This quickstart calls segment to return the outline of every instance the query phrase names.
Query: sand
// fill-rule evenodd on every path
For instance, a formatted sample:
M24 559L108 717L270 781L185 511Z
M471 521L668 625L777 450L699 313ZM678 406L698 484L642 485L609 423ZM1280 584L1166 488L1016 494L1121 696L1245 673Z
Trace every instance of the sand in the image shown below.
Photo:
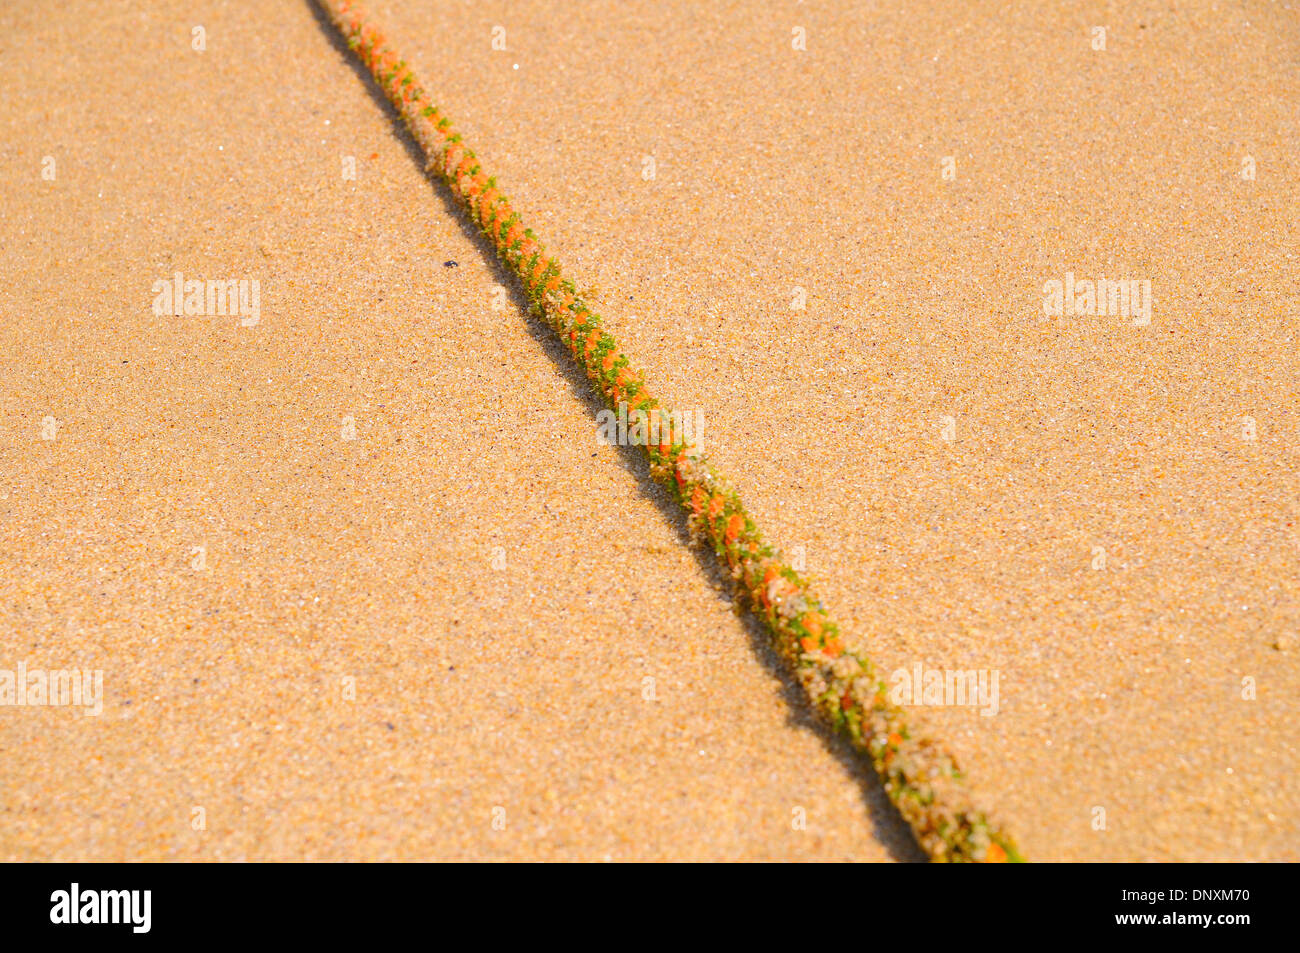
M0 237L0 667L103 669L104 711L0 707L0 856L9 859L917 859L915 847L861 767L816 728L631 455L596 443L593 402L513 293L495 310L502 273L414 162L411 148L308 5L15 3L0 12L0 160L8 188ZM1294 726L1300 694L1296 315L1300 32L1285 6L1138 8L874 4L417 4L405 0L373 7L530 222L593 295L610 329L672 405L705 413L707 449L778 545L798 548L840 624L884 668L997 669L1000 710L917 707L914 720L953 749L1032 859L1298 859L1300 802ZM1153 319L1043 315L1042 286L1067 274L1150 280ZM261 318L154 315L154 280L185 276L260 280ZM1106 50L1092 49L1090 28L1107 24Z

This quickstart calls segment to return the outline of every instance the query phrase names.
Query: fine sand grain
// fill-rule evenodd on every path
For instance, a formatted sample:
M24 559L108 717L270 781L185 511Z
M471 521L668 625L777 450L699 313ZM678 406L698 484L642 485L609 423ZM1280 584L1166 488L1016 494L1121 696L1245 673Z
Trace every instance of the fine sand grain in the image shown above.
M0 857L7 859L916 859L916 847L862 767L816 728L632 454L597 444L586 386L512 292L496 311L492 291L506 276L419 168L409 142L308 4L17 2L0 10L0 170L6 183L0 252L0 667L103 669L104 714L40 707L0 707ZM819 590L850 638L887 671L913 667L998 670L1000 711L916 707L913 720L952 749L1031 859L1300 859L1300 791L1294 727L1300 706L1299 293L1300 26L1286 5L927 4L399 3L372 4L439 100L668 403L706 416L705 447L778 546L802 549ZM1067 274L1150 280L1153 320L1043 315L1042 286ZM261 319L155 316L152 283L174 275L260 280Z

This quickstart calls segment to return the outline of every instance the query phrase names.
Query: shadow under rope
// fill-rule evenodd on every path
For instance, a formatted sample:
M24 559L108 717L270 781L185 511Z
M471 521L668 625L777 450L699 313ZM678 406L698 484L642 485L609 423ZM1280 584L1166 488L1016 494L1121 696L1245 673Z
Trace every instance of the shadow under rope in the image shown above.
M316 0L307 3L334 50L339 53L372 99L394 125L395 137L428 179L450 217L490 265L496 278L525 317L528 332L544 351L592 419L594 427L598 413L606 408L580 367L576 365L556 335L533 310L520 281L499 257L494 247L465 212L445 182L425 169L428 160L396 109L350 49ZM769 674L780 682L789 711L788 723L814 733L861 789L875 835L894 860L906 862L924 862L928 860L908 824L889 800L875 771L852 745L816 718L800 685L771 645L770 638L754 615L747 611L737 615L745 627L752 650ZM634 476L642 496L654 503L684 545L690 550L710 586L726 601L734 602L734 584L708 545L691 538L683 510L650 475L649 463L635 446L617 446L623 467Z

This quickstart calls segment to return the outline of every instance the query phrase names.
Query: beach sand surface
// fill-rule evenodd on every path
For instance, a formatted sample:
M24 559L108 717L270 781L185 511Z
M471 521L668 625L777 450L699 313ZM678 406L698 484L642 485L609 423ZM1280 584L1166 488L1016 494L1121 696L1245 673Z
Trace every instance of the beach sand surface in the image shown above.
M20 0L0 11L0 168L8 185L0 237L0 667L102 669L103 714L31 706L0 711L0 857L7 859L917 859L917 849L862 766L819 730L633 453L599 445L587 389L508 284L313 8L305 4L82 2L56 7ZM980 802L991 805L1033 860L1300 860L1300 790L1294 726L1300 709L1298 241L1300 214L1300 26L1284 5L930 4L399 2L372 5L435 97L665 401L705 417L704 445L776 545L799 553L841 627L881 668L997 671L997 715L969 706L915 707L914 723L955 751ZM1152 318L1043 314L1043 286L1068 275L1150 281ZM260 318L154 315L155 280L259 279Z

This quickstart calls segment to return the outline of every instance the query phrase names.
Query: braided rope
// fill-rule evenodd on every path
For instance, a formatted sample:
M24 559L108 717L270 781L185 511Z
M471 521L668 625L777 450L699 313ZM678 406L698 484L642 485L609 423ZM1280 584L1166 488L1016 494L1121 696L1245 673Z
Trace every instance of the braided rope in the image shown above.
M869 758L894 806L911 826L921 847L936 861L1021 861L1013 841L968 801L955 759L936 744L909 732L902 710L888 701L886 686L868 659L845 647L837 626L808 584L762 536L736 493L706 460L672 439L671 417L592 312L497 186L429 98L410 67L390 47L362 4L349 0L317 0L392 102L428 159L427 170L441 178L522 283L534 312L557 334L610 408L644 412L660 442L643 444L653 475L685 509L693 535L707 540L802 685L819 716Z

